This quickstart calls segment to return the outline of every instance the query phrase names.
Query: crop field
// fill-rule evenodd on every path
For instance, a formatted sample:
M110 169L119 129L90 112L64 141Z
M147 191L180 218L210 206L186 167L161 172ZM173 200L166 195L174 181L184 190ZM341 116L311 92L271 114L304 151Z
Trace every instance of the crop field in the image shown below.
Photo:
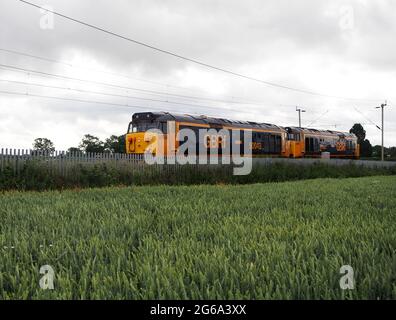
M291 182L243 185L126 187L44 192L0 192L0 299L298 299L396 299L396 176L391 176L341 179L322 179ZM340 289L340 267L348 264L354 269L354 290ZM54 271L54 290L43 290L38 283L43 275L38 272L43 265L50 265Z

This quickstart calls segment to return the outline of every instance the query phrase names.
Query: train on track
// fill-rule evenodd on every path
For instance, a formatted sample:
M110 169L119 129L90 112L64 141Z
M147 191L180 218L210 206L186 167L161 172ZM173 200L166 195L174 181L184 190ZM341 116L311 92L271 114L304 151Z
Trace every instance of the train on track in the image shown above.
M211 134L207 135L197 143L197 151L200 146L208 149L217 148L220 155L226 142L224 132L239 130L243 139L243 134L248 129L251 133L251 141L248 147L253 157L261 157L310 158L321 157L324 152L332 158L343 158L358 159L360 154L360 147L354 134L330 130L320 130L311 128L285 127L272 124L246 121L237 121L211 117L175 114L164 112L145 112L133 114L126 137L126 152L130 154L144 154L156 140L153 136L145 138L145 134L148 130L155 129L163 133L165 145L169 145L169 139L173 139L172 144L173 148L165 147L163 151L165 156L174 155L177 149L183 142L178 142L175 136L167 133L169 121L173 123L176 135L182 129L190 129L197 133L201 129L210 130ZM244 150L243 142L241 142L241 150Z

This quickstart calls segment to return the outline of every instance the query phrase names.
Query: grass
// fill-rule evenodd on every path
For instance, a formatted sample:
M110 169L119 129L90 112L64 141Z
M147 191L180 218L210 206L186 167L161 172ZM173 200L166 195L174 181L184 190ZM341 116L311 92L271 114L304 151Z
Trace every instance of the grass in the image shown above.
M396 176L391 176L342 179L321 179L292 182L244 185L131 187L41 192L7 192L0 194L0 299L396 299ZM39 288L40 266L50 264L55 271L55 290L43 290ZM355 290L340 290L341 265L351 265L355 273Z

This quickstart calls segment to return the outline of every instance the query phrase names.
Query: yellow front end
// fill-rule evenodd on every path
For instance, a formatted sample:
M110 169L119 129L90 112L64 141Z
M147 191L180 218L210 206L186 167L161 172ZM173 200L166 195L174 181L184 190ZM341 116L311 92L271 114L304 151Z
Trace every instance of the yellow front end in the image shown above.
M295 158L300 158L303 156L303 152L302 143L301 141L290 141L290 156L294 157Z
M158 154L163 153L158 150L158 143L157 145L158 138L156 134L147 132L140 132L136 133L130 133L126 135L126 153L131 154L139 154L150 153L154 155Z
M148 145L148 143L144 141L144 132L139 132L141 133L130 133L126 135L126 153L131 154L143 154L145 151Z

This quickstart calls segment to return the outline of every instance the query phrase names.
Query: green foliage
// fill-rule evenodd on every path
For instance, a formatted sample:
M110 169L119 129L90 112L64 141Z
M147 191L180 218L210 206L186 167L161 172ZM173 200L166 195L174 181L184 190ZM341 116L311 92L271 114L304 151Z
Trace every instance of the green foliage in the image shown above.
M85 152L100 153L104 152L105 148L104 143L97 137L93 136L89 134L85 134L79 146L79 149L84 151Z
M54 143L50 140L46 138L36 138L33 143L33 150L35 151L44 152L48 152L49 154L53 154L55 150Z
M366 138L366 132L363 127L360 123L357 123L353 125L354 126L350 129L350 133L354 133L357 137L358 139L358 143L360 146L360 153L361 157L365 158L369 158L372 156L373 150L372 146L369 140L364 138Z
M118 136L114 135L113 135L109 137L111 138L107 138L104 144L105 150L106 152L117 153L126 153L126 146L125 135Z
M369 140L365 139L361 144L361 157L371 157L373 152L373 148Z
M350 128L350 133L354 133L357 136L358 140L358 144L362 144L365 139L366 135L366 132L363 127L360 123L355 123L351 129Z
M114 153L126 153L125 146L125 135L117 136L113 135L106 139L105 142L101 141L98 137L90 135L91 134L86 134L79 145L79 148L69 148L68 152L77 152L82 151L86 152L99 153L107 152Z
M66 154L72 154L76 155L83 154L83 150L82 152L79 148L75 147L70 147L66 152Z
M391 148L384 147L384 150L385 160L396 160L396 147L389 147ZM372 156L376 159L380 159L381 157L381 146L379 145L377 145L373 147L373 151Z
M326 179L293 182L231 186L171 186L93 189L58 192L7 192L0 195L0 300L5 299L396 299L395 270L396 226L396 177L372 177L366 178L338 180ZM39 288L39 267L50 264L55 270L55 289L46 291ZM340 290L341 265L352 265L355 275L355 289L347 291Z
M112 162L95 163L70 163L60 172L57 168L53 168L44 161L29 161L18 174L10 168L5 168L4 172L0 172L0 190L40 190L113 186L126 185L159 185L163 184L176 185L209 184L242 184L272 182L279 182L295 180L323 178L337 178L358 177L378 175L396 175L396 166L388 168L375 167L371 168L353 164L339 166L323 163L317 163L310 165L304 165L285 163L278 163L255 165L249 175L243 176L233 176L233 166L207 166L191 165L177 166L173 165L153 166L142 164L137 166L123 165Z

